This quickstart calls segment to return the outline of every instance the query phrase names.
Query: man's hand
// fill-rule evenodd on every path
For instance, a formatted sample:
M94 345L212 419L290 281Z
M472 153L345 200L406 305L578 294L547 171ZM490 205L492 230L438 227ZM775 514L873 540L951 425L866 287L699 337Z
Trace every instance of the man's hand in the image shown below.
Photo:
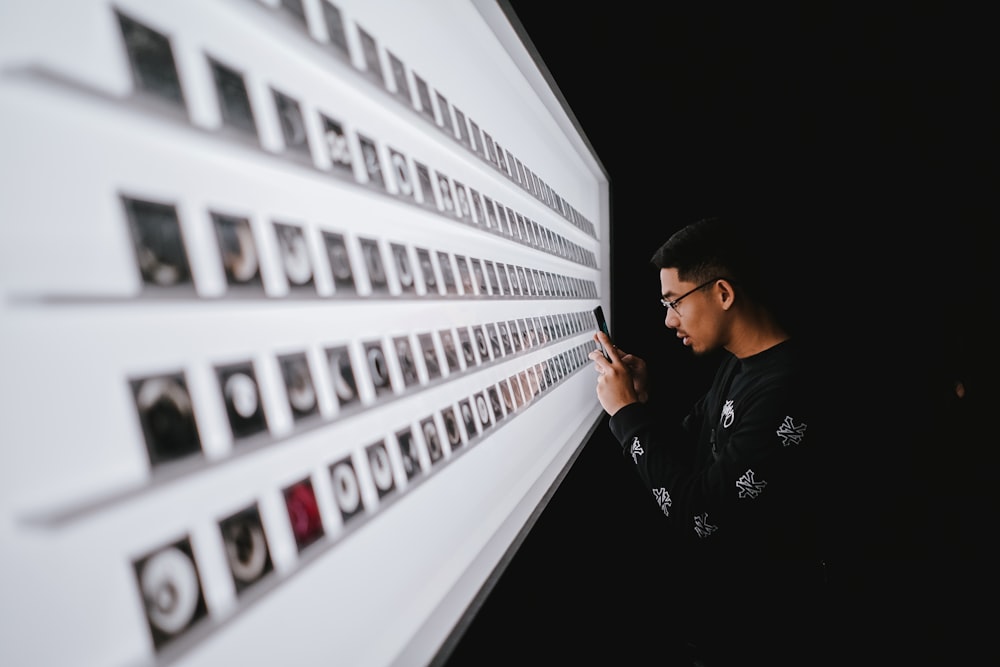
M609 415L613 415L624 406L639 401L641 396L645 401L646 365L641 358L625 353L613 345L607 335L599 331L594 334L594 340L603 346L611 360L606 360L600 350L594 350L588 356L594 363L594 368L598 374L597 395L602 406Z

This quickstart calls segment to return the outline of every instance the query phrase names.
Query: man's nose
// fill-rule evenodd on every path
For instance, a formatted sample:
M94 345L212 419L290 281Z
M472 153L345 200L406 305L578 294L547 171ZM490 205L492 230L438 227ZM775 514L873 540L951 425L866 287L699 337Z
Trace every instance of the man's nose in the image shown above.
M678 316L673 308L668 307L666 309L665 324L666 328L675 329L678 327L680 321Z

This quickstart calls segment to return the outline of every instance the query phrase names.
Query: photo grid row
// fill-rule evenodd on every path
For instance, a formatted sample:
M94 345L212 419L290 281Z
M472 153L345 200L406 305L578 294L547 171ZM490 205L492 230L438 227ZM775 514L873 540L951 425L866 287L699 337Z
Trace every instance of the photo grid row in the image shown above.
M195 219L182 226L177 203L121 196L143 289L196 291L197 285L189 257L187 235L211 239L217 247L216 283L225 284L226 294L273 296L310 295L343 297L382 296L417 297L596 298L598 288L593 281L497 260L417 246L393 240L326 229L287 220L256 221L245 215L209 209L205 225L198 227ZM275 248L276 258L269 257L263 248Z

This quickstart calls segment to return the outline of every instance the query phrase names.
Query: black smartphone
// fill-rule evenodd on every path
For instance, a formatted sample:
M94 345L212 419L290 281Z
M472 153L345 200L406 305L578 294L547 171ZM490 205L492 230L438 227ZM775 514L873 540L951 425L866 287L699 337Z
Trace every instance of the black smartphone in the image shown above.
M610 338L611 336L609 328L601 305L598 305L593 311L599 330L605 333ZM611 361L606 349L605 350L602 344L601 349L603 354L608 361Z

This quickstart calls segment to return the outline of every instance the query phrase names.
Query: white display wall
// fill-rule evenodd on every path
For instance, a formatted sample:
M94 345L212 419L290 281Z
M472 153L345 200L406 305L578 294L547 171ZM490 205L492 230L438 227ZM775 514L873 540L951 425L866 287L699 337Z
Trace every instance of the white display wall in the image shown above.
M504 7L488 0L63 0L5 0L0 6L0 370L0 565L0 665L421 665L431 663L510 556L601 417L590 361L594 305L609 309L608 182L599 161Z

